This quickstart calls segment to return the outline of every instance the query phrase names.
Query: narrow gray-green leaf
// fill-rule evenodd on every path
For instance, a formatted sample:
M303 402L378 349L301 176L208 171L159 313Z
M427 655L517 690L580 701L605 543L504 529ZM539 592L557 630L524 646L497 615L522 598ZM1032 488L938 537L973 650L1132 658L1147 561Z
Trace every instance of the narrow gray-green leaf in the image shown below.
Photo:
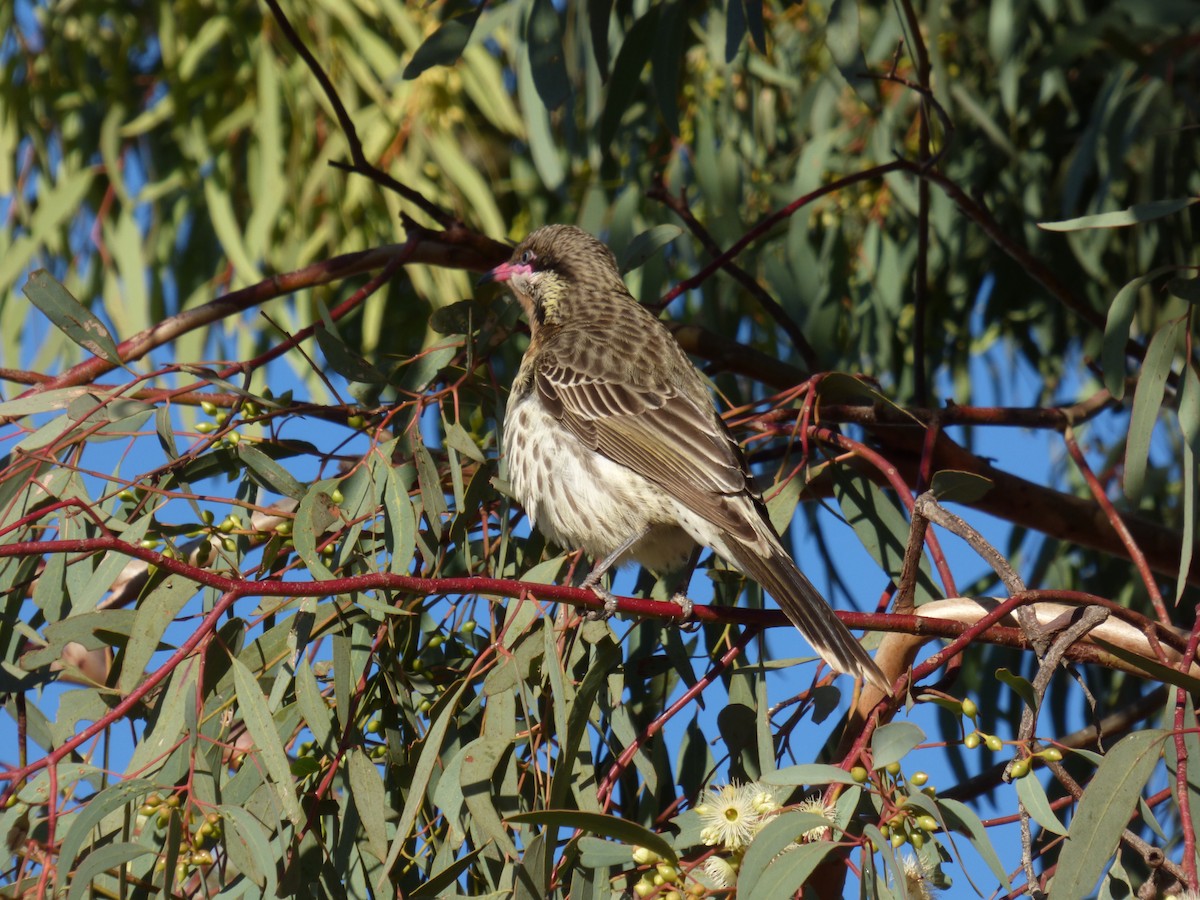
M151 592L140 601L125 650L121 658L121 673L118 687L122 695L131 692L143 678L154 653L158 651L165 631L185 604L197 591L197 585L181 575L172 574L163 579Z
M1197 468L1195 451L1190 442L1185 441L1182 454L1183 483L1182 488L1183 513L1182 518L1183 526L1181 556L1174 602L1178 605L1186 588L1191 567L1195 535L1196 515ZM1188 371L1192 370L1189 364ZM1181 406L1181 419L1183 414Z
M680 135L678 85L682 66L685 40L689 27L683 2L669 2L662 5L656 34L657 38L651 57L651 72L657 106L667 128L673 135Z
M512 748L512 740L481 737L471 742L463 759L461 778L464 799L474 822L481 835L496 843L497 847L514 857L520 856L517 848L499 816L493 785L497 767Z
M333 573L323 562L317 548L323 541L325 533L338 519L337 506L333 501L330 493L337 485L337 479L326 479L310 486L301 500L297 510L293 530L293 541L297 552L315 578L328 579L333 577Z
M1184 209L1197 202L1197 198L1192 197L1155 201L1134 205L1125 209L1064 220L1038 223L1039 228L1049 231L1066 232L1090 229L1125 227L1171 215Z
M1152 729L1131 734L1122 739L1105 756L1080 800L1059 859L1051 889L1053 896L1082 897L1090 894L1106 868L1130 819L1142 790L1159 763L1166 731Z
M871 738L873 764L876 769L882 768L894 762L898 762L926 739L922 729L908 721L896 721L879 727Z
M99 318L82 304L59 282L43 269L38 269L30 275L23 289L26 296L61 331L77 344L94 355L114 365L122 365L117 345L108 329Z
M459 59L469 40L480 14L486 6L482 4L443 22L434 33L427 38L415 52L403 71L403 79L409 80L417 77L427 69L434 66L451 65Z
M533 0L527 21L525 35L533 80L539 95L548 110L554 110L563 104L570 95L571 82L566 69L563 47L563 39L560 16L552 0Z
M21 397L0 403L0 417L19 417L54 410L65 409L78 398L90 392L89 387L81 386L49 390L26 397Z
M266 697L249 668L236 657L231 657L230 661L235 680L238 702L242 717L263 764L290 821L298 827L305 820L298 801L289 762L278 731L269 710Z
M990 479L972 472L949 470L941 470L934 474L931 484L931 489L939 501L969 504L981 500L995 485Z
M74 866L75 860L85 841L94 829L112 812L132 802L134 798L141 798L155 788L155 782L143 779L129 779L112 785L90 798L79 814L72 819L71 824L61 844L56 877L59 891L63 888L65 879Z
M157 852L154 848L130 842L120 842L105 846L88 855L71 877L71 886L66 900L83 900L91 889L93 879L102 874L117 869L126 863L141 856Z
M791 897L796 889L772 893L767 884L762 883L772 862L790 845L797 842L807 832L820 828L832 829L832 823L820 815L810 812L791 810L774 817L755 835L746 852L740 867L737 888L739 897ZM824 846L827 852L836 846L832 841L823 841L813 846ZM777 879L772 878L769 883L778 886Z
M1156 332L1149 346L1135 392L1126 447L1124 489L1126 497L1136 502L1142 496L1151 436L1162 404L1165 385L1169 376L1179 337L1184 324L1182 319L1176 319L1166 324Z
M444 424L445 432L445 442L447 446L475 461L481 463L485 461L485 455L462 425L457 422L448 422Z
M983 858L992 872L1005 889L1011 891L1011 884L1007 872L1002 864L982 823L977 814L962 802L948 798L938 799L937 804L948 827L967 836L978 854Z
M599 125L599 140L602 148L607 149L613 140L625 113L631 105L636 92L642 83L642 73L653 49L659 13L659 9L653 5L631 27L625 37L613 66L603 112Z
M637 235L631 240L621 256L620 267L622 274L635 270L643 265L664 247L673 241L682 234L682 229L677 226L668 224L655 226Z
M336 334L326 327L315 328L316 339L330 367L349 381L370 384L385 384L389 378L360 354L353 350Z
M1038 705L1035 692L1031 683L1026 679L1013 673L1006 668L999 668L996 673L997 679L1012 688L1019 695L1026 706L1036 711Z
M775 771L764 773L758 780L767 784L782 785L820 785L837 783L849 785L855 783L849 772L839 767L826 764L810 763L791 766Z
M262 889L261 897L275 897L277 881L275 861L279 856L272 849L266 827L248 811L238 806L226 805L217 809L224 820L225 845L237 869Z
M407 844L413 826L426 801L426 792L435 766L439 763L446 734L450 726L457 723L457 704L467 686L466 681L461 681L452 689L447 690L438 700L430 712L430 726L421 745L420 752L408 783L408 795L400 815L394 839L383 867L377 888L382 894L388 881L388 873Z
M1167 286L1168 293L1193 305L1200 304L1200 278L1175 278L1170 281Z
M676 864L678 860L675 850L664 838L636 823L613 816L574 810L540 810L507 816L504 821L511 823L529 823L582 831L616 840L627 844L645 847L659 854L672 864Z
M1014 780L1018 797L1033 819L1043 828L1055 834L1062 835L1067 834L1067 830L1052 809L1044 788L1035 774L1031 772L1025 776Z
M304 497L306 488L276 461L260 450L248 443L242 442L237 445L237 451L240 458L253 473L271 490L279 494L298 500Z
M386 859L388 850L385 820L385 788L377 767L359 747L353 747L349 752L349 777L351 793L365 831L369 850L382 862Z
M819 841L780 851L776 857L768 861L765 868L748 889L742 887L742 877L750 873L751 866L744 864L739 875L737 896L746 900L774 900L795 895L829 854L837 850L837 845L831 841ZM761 837L755 838L747 855L747 861Z

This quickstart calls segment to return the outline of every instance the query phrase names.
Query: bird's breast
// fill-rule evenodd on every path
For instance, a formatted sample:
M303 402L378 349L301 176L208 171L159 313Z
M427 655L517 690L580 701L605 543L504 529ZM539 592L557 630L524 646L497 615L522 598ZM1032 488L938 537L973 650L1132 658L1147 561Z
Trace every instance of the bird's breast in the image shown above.
M665 571L685 564L695 542L680 526L679 502L647 479L581 443L544 405L535 391L510 398L504 429L504 447L511 490L533 523L552 542L566 549L582 549L594 558L604 558L629 537L649 529L650 535L628 555L653 569Z

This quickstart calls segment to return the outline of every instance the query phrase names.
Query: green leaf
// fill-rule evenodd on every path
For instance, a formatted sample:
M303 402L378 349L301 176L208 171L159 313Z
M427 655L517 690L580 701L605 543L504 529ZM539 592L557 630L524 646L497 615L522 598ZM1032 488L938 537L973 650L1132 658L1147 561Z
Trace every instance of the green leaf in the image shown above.
M49 390L26 397L20 397L0 404L0 417L11 417L18 418L33 414L68 408L72 402L85 395L90 395L90 387L82 386Z
M1038 705L1033 686L1028 680L1012 672L1006 668L999 668L996 673L997 679L1010 687L1019 695L1026 706L1036 711Z
M571 93L571 83L565 64L560 16L552 0L533 0L526 24L525 36L527 44L532 77L538 93L548 110L555 110L569 98Z
M1085 790L1071 823L1051 887L1054 897L1082 897L1090 894L1106 868L1130 819L1142 790L1158 765L1167 733L1157 728L1127 735L1108 752Z
M331 369L352 382L371 384L386 384L389 378L360 354L354 351L342 341L340 337L327 327L316 327L315 332L316 339Z
M402 77L406 80L414 79L433 66L450 65L457 61L468 43L479 17L486 5L481 4L465 11L443 22L434 33L427 38L415 52L403 71Z
M923 730L911 722L903 721L889 722L878 728L872 736L871 744L873 764L876 769L883 768L894 762L898 762L926 739Z
M1167 283L1167 290L1170 295L1183 300L1193 305L1200 304L1200 278L1185 279L1181 278L1176 278Z
M1193 365L1189 363L1183 369L1178 404L1178 417L1183 438L1194 452L1200 452L1200 376ZM1189 568L1185 566L1182 571L1187 572Z
M269 489L279 494L298 500L304 497L307 489L278 463L260 450L249 443L242 442L237 445L238 456L261 481Z
M766 784L781 785L807 785L844 784L848 785L856 783L848 771L834 765L811 763L791 766L763 774L758 780Z
M30 275L23 289L26 296L65 335L88 352L114 365L123 366L116 343L108 329L95 314L85 307L59 282L43 269L38 269Z
M236 868L262 889L261 897L272 897L276 895L277 878L275 861L280 856L272 849L266 827L250 812L238 806L224 804L217 808L224 822L224 844Z
M1125 391L1126 365L1126 346L1130 337L1130 331L1142 286L1169 269L1161 268L1146 275L1140 276L1126 283L1118 292L1109 306L1101 351L1101 359L1105 386L1116 400L1122 399Z
M129 632L129 640L119 660L120 668L119 692L123 695L132 691L143 678L154 653L158 651L166 629L170 626L187 601L197 593L197 585L181 575L170 574L166 577L139 601L136 616Z
M426 520L435 535L440 537L443 531L444 521L448 508L437 466L431 455L424 445L418 444L414 449L414 459L416 463L418 483Z
M489 314L491 300L484 300L477 298L470 298L451 303L434 309L429 319L430 328L442 335L465 335L474 333Z
M426 802L426 792L436 765L440 763L446 733L452 724L456 724L457 705L467 686L466 681L462 681L441 695L430 712L430 726L420 746L417 762L408 781L408 795L400 814L394 839L383 867L377 889L381 894L385 892L384 887L388 882L388 873L409 841L414 823Z
M635 93L642 83L642 73L654 47L660 10L658 6L651 5L647 12L637 20L626 35L614 64L600 121L598 138L601 148L607 150L611 144L626 112L632 104Z
M1147 673L1151 679L1182 688L1190 693L1200 693L1200 680L1188 673L1181 672L1172 666L1164 665L1156 659L1135 653L1123 647L1111 643L1093 634L1090 639L1107 652L1128 663L1135 669Z
M465 802L470 811L474 825L487 839L495 842L498 848L515 857L519 854L499 815L495 799L494 777L501 761L512 751L512 741L484 736L472 741L463 762L460 781Z
M587 0L587 7L588 25L590 33L594 58L602 79L606 81L609 76L609 26L614 0Z
M806 832L823 827L833 831L830 821L815 813L796 810L791 810L773 817L753 838L743 858L737 883L737 897L774 898L791 897L800 886L799 882L787 889L783 880L795 877L809 863L815 867L827 853L836 848L834 841L822 841L790 850L780 858L788 846L798 841ZM772 873L773 862L778 856L780 860L797 853L798 868L790 864Z
M853 0L835 0L830 4L825 33L825 45L838 69L849 84L853 86L860 82L871 70L863 53L861 28L858 3Z
M448 422L444 424L446 446L479 463L485 462L486 456L463 426L457 422Z
M461 875L476 864L483 853L484 849L477 849L459 858L432 876L408 895L411 900L421 900L451 896L450 890L456 883Z
M1067 220L1038 223L1038 227L1048 231L1064 232L1129 226L1174 214L1197 202L1198 198L1188 197L1137 204L1122 210L1080 217Z
M304 815L298 801L289 763L277 728L268 708L266 697L249 668L236 657L231 657L230 661L234 676L240 712L257 752L288 818L294 825L299 826L304 822Z
M744 0L727 0L725 7L725 35L724 60L727 65L736 58L746 33L746 18Z
M135 798L141 798L156 787L155 782L144 779L129 779L109 786L89 799L78 815L74 817L61 845L59 857L60 863L56 875L58 891L64 888L64 880L75 867L75 861L84 843L95 828L111 813L133 802Z
M229 177L218 164L202 181L205 198L204 208L214 231L224 251L237 274L239 282L250 284L261 280L262 276L254 260L248 254L230 190Z
M937 803L947 827L963 833L968 837L977 853L981 856L1000 883L1007 890L1011 891L1011 883L1004 867L1000 861L981 821L976 813L960 801L942 797Z
M988 494L995 485L991 480L972 472L949 470L941 470L934 474L931 484L931 489L938 500L944 502L954 502L966 504L976 503Z
M1151 436L1162 404L1164 391L1184 322L1179 318L1168 323L1158 330L1150 343L1135 392L1126 447L1124 489L1126 497L1136 502L1142 497Z
M297 552L315 578L328 579L333 577L333 573L323 562L317 548L327 530L338 520L337 506L333 501L329 492L338 486L338 479L326 479L310 486L298 506L293 527L293 540Z
M131 842L118 842L100 848L87 856L72 875L70 890L67 895L67 900L82 900L88 895L94 879L104 873L116 870L133 859L157 852L154 848Z
M794 896L804 885L818 866L832 853L838 849L836 844L829 840L805 844L782 852L779 856L768 863L765 869L748 890L742 888L742 878L749 874L751 866L744 864L739 874L738 896L753 900L774 900L778 898ZM762 837L760 834L755 840L747 854L747 860Z
M1044 788L1037 776L1032 772L1025 776L1014 780L1018 797L1033 819L1044 829L1054 834L1063 835L1067 834L1067 829L1058 818L1051 807Z
M659 854L674 866L679 861L674 848L663 837L634 822L612 816L576 810L539 810L506 816L504 821L511 823L544 825L553 828L564 828L583 831L632 845L642 846Z
M537 172L547 189L553 191L562 187L567 175L560 146L550 119L550 111L538 95L529 54L522 54L517 61L517 76L518 98L523 115L529 152Z
M620 262L620 270L623 274L641 267L664 247L682 234L684 230L674 225L658 225L634 237L621 255Z
M867 478L836 465L830 470L834 480L835 496L843 515L874 560L878 563L883 572L895 576L901 571L909 532L909 524L890 496ZM916 598L918 605L932 599L940 599L942 595L933 580L928 559L922 556L916 584Z
M366 834L368 850L382 862L386 859L388 848L385 821L385 802L386 790L377 767L360 747L352 747L348 755L350 791Z
M677 137L680 133L679 112L678 108L680 71L683 65L684 41L689 27L684 4L675 0L662 5L656 35L657 39L651 54L651 72L657 106L668 130ZM631 265L629 269L623 268L623 272L636 267Z

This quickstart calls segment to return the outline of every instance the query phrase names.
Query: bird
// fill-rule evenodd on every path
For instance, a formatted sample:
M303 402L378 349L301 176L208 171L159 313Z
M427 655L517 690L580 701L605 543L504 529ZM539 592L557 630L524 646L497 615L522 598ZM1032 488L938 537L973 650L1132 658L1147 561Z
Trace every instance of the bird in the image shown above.
M609 567L635 561L660 574L686 567L697 545L706 547L766 589L811 646L835 671L863 678L890 695L891 683L786 552L756 489L744 453L719 414L705 380L662 321L633 298L623 280L614 255L602 241L576 226L557 224L538 228L516 247L510 259L485 274L480 282L503 282L517 300L529 323L530 339L512 384L505 414L502 440L511 492L531 521L550 541L566 549L580 549L598 562L582 584L609 599L599 582Z

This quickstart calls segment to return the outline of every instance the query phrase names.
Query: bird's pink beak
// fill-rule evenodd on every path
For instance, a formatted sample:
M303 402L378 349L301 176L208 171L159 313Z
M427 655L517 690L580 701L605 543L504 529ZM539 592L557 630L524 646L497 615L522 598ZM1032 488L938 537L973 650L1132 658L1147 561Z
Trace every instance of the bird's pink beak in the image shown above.
M519 275L529 275L533 270L528 264L505 262L489 271L480 278L478 284L493 282L503 282Z

